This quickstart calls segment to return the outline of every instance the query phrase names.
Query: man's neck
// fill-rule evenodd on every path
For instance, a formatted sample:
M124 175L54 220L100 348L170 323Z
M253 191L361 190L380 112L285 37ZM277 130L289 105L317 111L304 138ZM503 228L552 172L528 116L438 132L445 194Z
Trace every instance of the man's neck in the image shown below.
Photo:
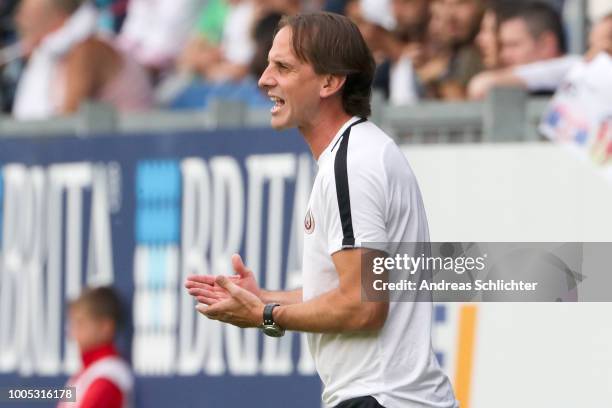
M319 157L331 142L339 130L352 117L342 110L338 112L329 111L316 120L308 127L302 127L299 129L310 148L310 149L315 160L318 160Z

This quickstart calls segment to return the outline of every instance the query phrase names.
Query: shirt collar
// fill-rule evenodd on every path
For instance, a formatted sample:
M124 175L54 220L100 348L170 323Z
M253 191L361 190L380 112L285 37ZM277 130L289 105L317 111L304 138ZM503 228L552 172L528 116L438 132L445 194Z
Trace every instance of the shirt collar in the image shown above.
M86 368L95 362L103 358L110 356L115 356L120 355L112 343L106 343L96 347L95 347L82 353L81 358L82 356L83 367Z
M318 158L317 163L319 166L323 164L327 157L331 155L333 149L337 149L337 144L342 135L348 127L360 119L359 117L353 116L342 126L328 145Z

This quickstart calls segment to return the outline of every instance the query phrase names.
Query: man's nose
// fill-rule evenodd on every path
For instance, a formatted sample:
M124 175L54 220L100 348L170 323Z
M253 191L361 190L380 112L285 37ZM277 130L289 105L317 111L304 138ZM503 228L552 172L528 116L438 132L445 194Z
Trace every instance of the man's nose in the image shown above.
M262 74L258 82L258 86L263 89L271 87L275 85L274 79L270 73L270 66L268 66Z

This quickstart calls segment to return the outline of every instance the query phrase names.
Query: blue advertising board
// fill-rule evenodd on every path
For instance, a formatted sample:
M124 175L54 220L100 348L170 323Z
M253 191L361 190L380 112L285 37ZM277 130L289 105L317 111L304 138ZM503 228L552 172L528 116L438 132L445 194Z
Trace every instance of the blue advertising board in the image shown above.
M264 286L273 290L300 286L303 217L314 173L314 162L298 132L275 132L269 129L97 136L91 137L19 138L0 140L0 387L59 387L79 368L79 355L74 343L65 335L65 305L88 285L113 284L121 294L128 316L118 341L121 351L132 364L136 378L135 402L137 407L230 407L295 408L320 406L320 383L302 335L292 333L279 340L263 337L256 329L242 330L207 320L195 311L194 304L182 285L189 274L231 274L230 255L239 252Z

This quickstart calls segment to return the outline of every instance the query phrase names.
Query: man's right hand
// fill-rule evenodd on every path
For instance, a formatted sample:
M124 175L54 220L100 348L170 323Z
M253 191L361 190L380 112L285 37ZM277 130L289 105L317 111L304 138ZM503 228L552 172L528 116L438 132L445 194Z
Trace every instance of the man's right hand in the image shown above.
M217 303L230 297L229 293L215 282L216 275L189 275L186 280L185 285L190 295L195 297L199 302L209 305ZM232 256L232 265L236 275L228 277L233 283L254 294L261 299L261 290L255 279L253 272L245 266L239 253Z

